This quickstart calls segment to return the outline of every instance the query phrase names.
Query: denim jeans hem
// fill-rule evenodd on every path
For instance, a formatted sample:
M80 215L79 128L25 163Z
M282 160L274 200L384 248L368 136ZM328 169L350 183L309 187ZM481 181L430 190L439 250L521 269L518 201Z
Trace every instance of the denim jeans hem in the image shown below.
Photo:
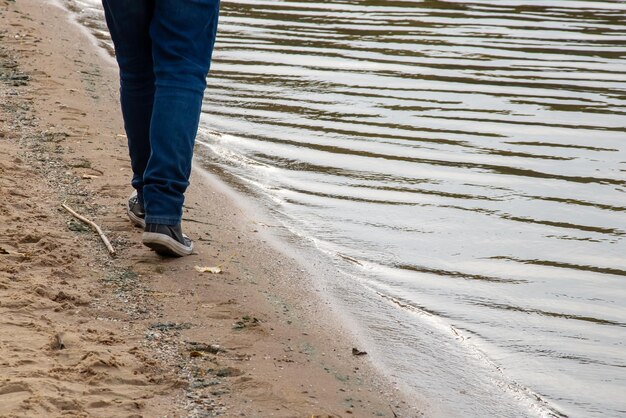
M146 224L160 224L173 226L177 225L181 223L181 219L179 218L157 217L151 217L147 215L146 214L145 220Z

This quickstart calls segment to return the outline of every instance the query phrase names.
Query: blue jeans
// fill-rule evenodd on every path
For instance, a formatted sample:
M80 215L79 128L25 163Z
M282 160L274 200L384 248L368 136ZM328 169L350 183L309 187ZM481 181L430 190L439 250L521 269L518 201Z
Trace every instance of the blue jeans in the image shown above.
M181 222L184 193L189 184L194 143L198 128L202 102L216 34L219 10L219 0L102 0L107 24L113 41L120 70L120 85L121 105L133 172L132 185L137 191L139 200L146 209L146 223L175 225Z

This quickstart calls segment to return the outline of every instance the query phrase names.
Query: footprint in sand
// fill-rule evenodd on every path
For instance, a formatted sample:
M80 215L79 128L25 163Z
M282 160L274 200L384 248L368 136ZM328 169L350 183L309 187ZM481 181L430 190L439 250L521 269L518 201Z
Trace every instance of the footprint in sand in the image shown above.
M20 382L14 382L0 385L0 416L5 416L12 411L30 397L32 393L28 385Z

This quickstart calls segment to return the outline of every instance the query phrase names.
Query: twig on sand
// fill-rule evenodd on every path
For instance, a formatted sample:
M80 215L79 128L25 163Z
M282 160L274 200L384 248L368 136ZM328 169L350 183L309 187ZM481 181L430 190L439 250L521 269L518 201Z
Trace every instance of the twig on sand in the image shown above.
M97 232L107 248L111 256L115 256L116 254L115 250L112 246L110 242L102 230L97 224L90 220L80 215L64 203L61 206L76 218L88 225Z
M389 405L390 408L394 418L399 418L395 411L393 409L391 405Z

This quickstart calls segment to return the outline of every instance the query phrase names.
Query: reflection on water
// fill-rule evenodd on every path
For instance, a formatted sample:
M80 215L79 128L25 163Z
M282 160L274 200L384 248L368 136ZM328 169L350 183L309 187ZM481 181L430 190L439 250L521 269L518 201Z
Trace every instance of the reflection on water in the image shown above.
M619 1L545 1L335 0L319 1L224 0L219 39L207 92L200 139L212 165L248 183L271 199L273 208L293 230L313 240L320 249L333 256L345 275L334 285L345 305L357 314L384 365L394 377L421 392L442 415L479 416L567 415L584 417L626 415L623 392L626 382L626 244L626 3ZM84 18L97 33L102 26L92 0L82 0Z

